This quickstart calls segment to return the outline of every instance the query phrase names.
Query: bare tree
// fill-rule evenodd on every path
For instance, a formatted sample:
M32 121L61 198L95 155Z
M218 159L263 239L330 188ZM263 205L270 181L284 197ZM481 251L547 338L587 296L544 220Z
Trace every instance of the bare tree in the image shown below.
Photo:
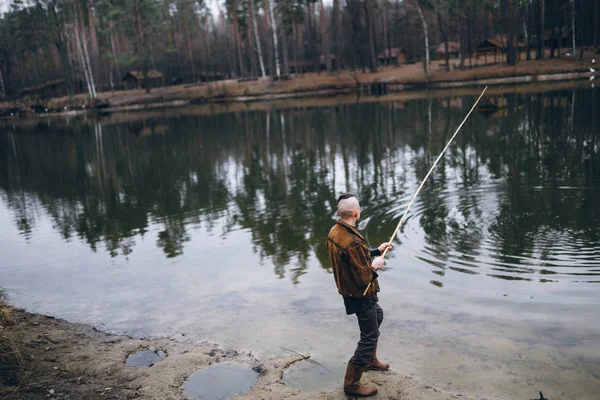
M540 60L545 58L545 47L544 43L545 29L545 0L537 0L537 9L539 18L538 25L538 37L537 48L536 59Z
M419 4L418 0L413 0L415 6L419 14L422 24L424 33L425 51L425 58L424 67L426 75L429 76L430 72L429 70L430 62L429 39L428 26L423 12Z
M266 0L268 4L273 38L273 48L275 61L276 75L279 79L280 75L280 68L278 52L279 52L278 47L277 28L276 21L276 17L274 12L274 8L273 4L274 0Z
M231 13L233 26L234 42L235 49L237 57L238 65L238 71L240 76L245 76L245 71L244 62L242 52L242 43L240 31L239 21L237 11L237 0L232 0L231 5Z
M326 16L325 9L323 4L323 0L320 0L320 15L321 33L322 51L325 58L327 72L330 73L332 68L331 64L331 60L327 29Z
M95 100L96 96L96 91L91 64L87 47L87 40L85 34L85 29L81 21L79 9L76 2L73 3L74 9L74 31L78 56L79 56L79 60L83 70L90 98Z
M254 0L249 0L249 10L251 18L253 30L254 32L257 50L261 71L262 78L266 78L266 74L263 57L261 47L260 39L257 26L258 24L256 17L254 4Z
M575 6L575 0L571 0L570 2L571 6L572 30L572 55L573 59L576 59L576 44L575 33L576 27Z

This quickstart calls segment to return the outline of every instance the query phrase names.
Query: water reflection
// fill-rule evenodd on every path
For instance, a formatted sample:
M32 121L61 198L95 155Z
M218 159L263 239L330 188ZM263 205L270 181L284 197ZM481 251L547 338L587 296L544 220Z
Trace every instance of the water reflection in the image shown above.
M384 241L393 230L410 197L475 98L448 99L347 105L325 108L152 119L108 124L81 121L40 123L36 128L12 128L0 135L0 185L3 203L12 210L14 221L26 241L35 234L38 216L44 213L52 218L54 232L67 240L82 240L95 251L102 247L113 257L128 257L142 237L151 234L166 257L177 257L188 251L203 251L186 247L192 229L202 228L225 237L233 230L247 229L257 254L272 261L277 276L299 283L313 253L327 270L328 260L324 240L333 220L336 193L350 189L361 198L365 220L360 223L371 242ZM415 257L431 265L431 283L441 288L448 270L499 278L551 282L557 280L598 281L600 249L600 189L600 142L594 114L598 93L597 89L533 94L512 94L490 98L471 118L426 185L399 239Z

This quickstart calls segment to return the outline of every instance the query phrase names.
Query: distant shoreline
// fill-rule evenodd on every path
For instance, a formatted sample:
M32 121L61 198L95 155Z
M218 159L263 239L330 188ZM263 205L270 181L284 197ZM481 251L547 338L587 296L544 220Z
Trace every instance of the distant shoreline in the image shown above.
M429 78L424 73L422 63L392 67L386 67L375 73L356 73L344 71L337 74L315 73L292 76L289 80L275 81L259 79L248 81L227 80L208 83L170 86L153 89L149 95L142 90L103 92L93 102L84 95L50 99L45 101L23 100L7 103L0 103L0 118L11 120L36 117L58 116L68 117L92 113L109 114L114 113L207 104L224 104L258 102L278 102L295 99L318 98L358 94L366 97L384 95L390 96L418 91L476 88L481 86L524 85L539 83L555 85L559 82L589 79L597 73L590 70L591 60L583 63L567 59L521 61L516 67L496 64L462 70L458 69L446 71L443 61L433 61Z

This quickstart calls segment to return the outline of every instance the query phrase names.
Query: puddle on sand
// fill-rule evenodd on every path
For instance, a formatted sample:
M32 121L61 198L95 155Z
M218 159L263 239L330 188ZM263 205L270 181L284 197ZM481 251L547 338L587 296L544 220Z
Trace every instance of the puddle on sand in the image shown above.
M217 364L197 371L187 378L184 383L183 390L185 395L191 398L205 400L223 400L242 395L249 392L256 382L259 374L247 366L225 363L227 364Z
M152 349L147 349L141 350L129 355L126 359L126 365L139 368L148 368L166 358L166 354L162 351L150 348Z
M326 365L322 366L307 360L303 360L294 364L284 372L283 380L288 386L306 391L321 392L327 392L342 387L346 364L342 364L331 366Z

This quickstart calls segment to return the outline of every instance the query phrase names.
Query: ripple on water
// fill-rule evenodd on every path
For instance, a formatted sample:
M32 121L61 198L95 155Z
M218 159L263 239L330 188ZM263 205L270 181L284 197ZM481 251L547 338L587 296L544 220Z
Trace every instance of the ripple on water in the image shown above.
M249 392L256 383L258 376L257 372L246 366L229 363L213 365L197 371L187 378L184 383L183 390L185 395L190 398L205 400L225 400L234 397L240 396Z
M437 190L425 187L410 212L409 217L399 235L403 248L408 249L414 257L434 267L432 272L441 275L448 270L471 275L477 274L507 280L531 281L548 283L562 281L583 282L582 277L594 278L600 273L600 235L589 234L589 227L584 217L568 214L557 216L552 208L540 206L518 209L509 208L504 204L508 197L506 185L484 184L476 187ZM411 198L402 193L395 202L388 200L369 209L370 219L368 223L388 226L397 224ZM579 189L575 187L557 191L565 204L569 204L570 198ZM556 197L556 188L547 191ZM582 219L570 224L573 217ZM532 188L522 187L524 193ZM584 282L594 282L598 279L589 279ZM534 191L545 191L542 186ZM423 235L411 233L423 231ZM563 207L565 213L571 212ZM589 187L580 189L589 191Z

